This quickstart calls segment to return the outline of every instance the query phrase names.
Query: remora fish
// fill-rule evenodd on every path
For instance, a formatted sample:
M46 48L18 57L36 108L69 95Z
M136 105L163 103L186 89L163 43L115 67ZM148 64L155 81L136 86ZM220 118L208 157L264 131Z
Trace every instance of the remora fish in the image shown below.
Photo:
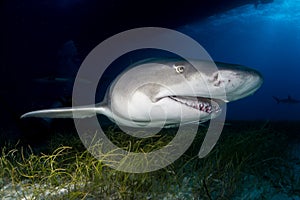
M170 127L185 123L203 122L216 117L220 114L222 104L243 98L254 93L262 84L263 79L258 71L239 65L220 63L215 63L208 61L200 61L194 60L193 65L185 60L163 59L148 59L134 64L128 69L117 77L110 86L107 91L104 100L100 103L93 105L77 107L49 109L29 112L20 117L28 117L57 118L82 118L91 117L97 114L102 114L121 125L132 127ZM212 67L216 65L218 68Z

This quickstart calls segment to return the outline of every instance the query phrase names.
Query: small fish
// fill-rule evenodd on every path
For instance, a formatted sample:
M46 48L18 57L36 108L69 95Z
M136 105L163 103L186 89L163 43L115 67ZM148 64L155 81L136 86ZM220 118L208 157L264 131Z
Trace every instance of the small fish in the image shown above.
M273 99L277 102L277 104L281 103L288 104L296 104L300 103L300 100L299 100L292 98L289 94L288 98L284 99L280 99L274 96L273 95Z

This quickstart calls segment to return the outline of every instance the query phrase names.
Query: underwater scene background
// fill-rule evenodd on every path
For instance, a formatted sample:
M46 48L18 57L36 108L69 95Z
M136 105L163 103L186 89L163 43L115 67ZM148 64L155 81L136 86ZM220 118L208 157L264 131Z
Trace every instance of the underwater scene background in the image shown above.
M44 0L5 0L0 3L1 26L0 103L0 199L274 199L300 199L300 95L299 91L300 53L300 0L235 0L228 2L219 0L174 2L170 1L138 1L54 0L50 1ZM164 27L180 31L200 43L215 61L245 65L259 71L265 80L260 89L249 97L227 104L226 120L221 137L212 151L206 158L199 159L197 154L201 145L207 129L207 124L199 125L197 136L188 150L177 160L166 168L153 172L138 174L125 173L112 169L101 160L95 159L84 147L78 136L72 119L20 118L22 114L34 110L71 106L73 82L82 62L92 49L104 40L120 32L139 27ZM136 152L149 152L161 148L172 140L177 129L163 129L156 137L139 139L124 134L118 127L103 116L99 116L100 123L104 125L107 137L125 150ZM102 100L106 90L115 77L135 61L153 56L169 56L166 53L148 50L141 50L122 56L107 69L98 86L96 103Z

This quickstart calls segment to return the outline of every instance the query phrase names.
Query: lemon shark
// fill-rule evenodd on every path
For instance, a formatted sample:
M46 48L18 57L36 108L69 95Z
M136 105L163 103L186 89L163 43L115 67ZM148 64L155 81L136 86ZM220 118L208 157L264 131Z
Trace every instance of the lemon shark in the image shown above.
M259 72L244 66L210 61L195 60L189 61L181 59L148 59L140 61L132 65L115 79L110 85L102 102L97 104L75 107L48 109L29 112L21 116L21 118L30 117L55 118L85 118L94 116L98 114L105 115L117 124L132 127L172 127L180 124L197 123L201 123L218 116L222 111L222 105L226 103L246 97L254 93L262 85L263 79Z
M288 98L284 99L285 98L281 99L277 97L273 96L274 100L278 103L277 104L281 103L290 104L296 104L300 103L300 100L295 99L293 98L289 95L288 94Z

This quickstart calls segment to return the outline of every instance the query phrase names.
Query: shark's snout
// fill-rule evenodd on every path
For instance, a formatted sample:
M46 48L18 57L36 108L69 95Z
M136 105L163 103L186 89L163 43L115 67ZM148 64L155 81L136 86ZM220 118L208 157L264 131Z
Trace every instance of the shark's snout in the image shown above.
M235 68L224 68L219 71L221 77L222 77L225 89L227 102L228 101L232 101L240 99L252 94L257 90L259 89L263 82L263 78L261 74L257 71L243 66L235 66Z

